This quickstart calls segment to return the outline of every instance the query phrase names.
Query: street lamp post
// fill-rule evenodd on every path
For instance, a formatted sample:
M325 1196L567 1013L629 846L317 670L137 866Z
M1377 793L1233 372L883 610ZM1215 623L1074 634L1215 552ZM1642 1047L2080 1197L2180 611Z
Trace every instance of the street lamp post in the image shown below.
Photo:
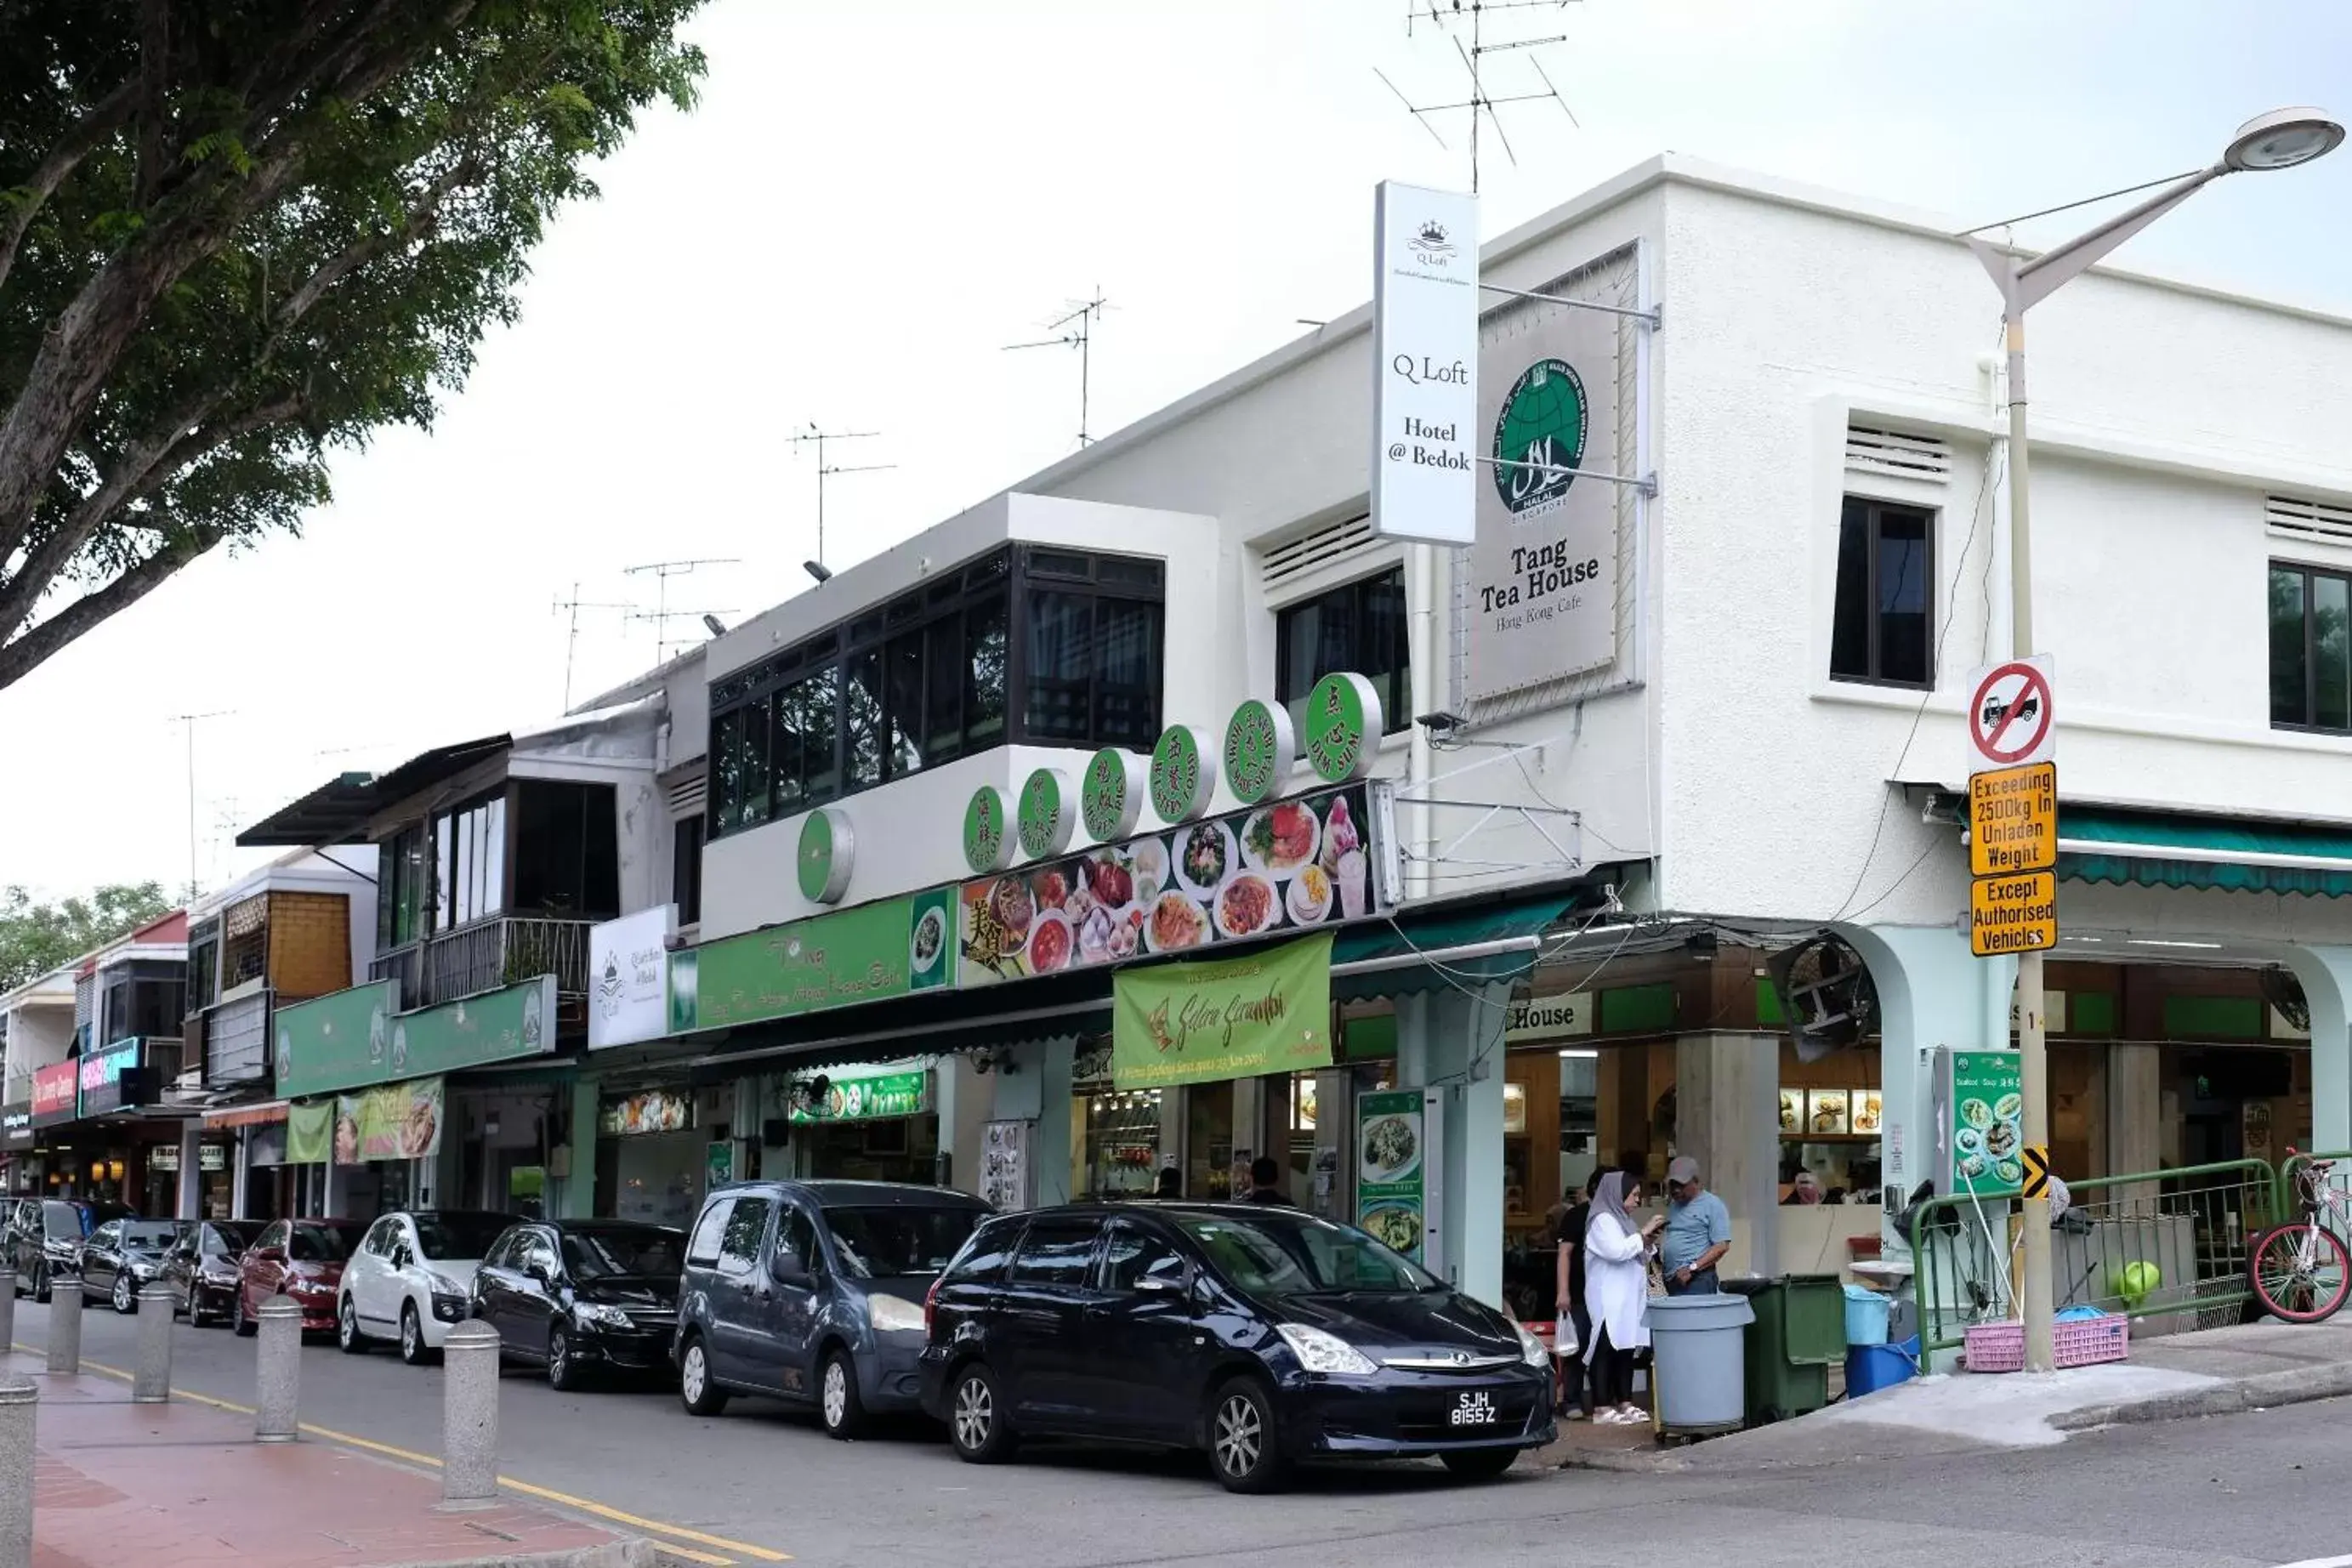
M2345 127L2315 108L2276 110L2242 125L2216 163L2168 183L2156 195L2074 240L2027 259L1972 231L1964 237L2002 294L2007 359L2013 655L2022 658L2033 653L2029 506L2029 458L2023 323L2027 310L2215 179L2228 174L2291 168L2330 153L2346 139ZM2017 975L2023 1144L2045 1150L2048 1142L2048 1100L2042 954L2038 950L2021 955ZM2053 1283L2047 1194L2023 1199L2022 1279L2018 1283L2028 1371L2053 1371Z

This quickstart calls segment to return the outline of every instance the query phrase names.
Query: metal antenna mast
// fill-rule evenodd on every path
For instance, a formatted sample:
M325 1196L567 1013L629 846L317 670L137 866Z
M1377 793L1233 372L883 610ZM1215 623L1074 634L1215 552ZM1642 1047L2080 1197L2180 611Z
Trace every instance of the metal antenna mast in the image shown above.
M186 795L189 864L188 896L193 897L198 889L198 846L196 818L195 728L200 721L215 718L231 716L235 710L214 710L205 712L192 712L167 716L167 721L185 726L186 757Z
M1470 79L1471 99L1458 102L1418 106L1376 67L1374 72L1441 146L1447 146L1430 117L1467 109L1471 193L1478 193L1480 175L1480 116L1484 112L1514 167L1517 157L1497 111L1498 105L1549 100L1559 103L1573 127L1580 128L1568 104L1532 53L1527 59L1543 89L1494 97L1486 90L1484 59L1490 53L1532 50L1567 41L1568 34L1487 42L1484 33L1485 14L1544 8L1560 10L1578 0L1417 0L1408 5L1408 37L1417 24L1431 26L1449 37ZM1458 29L1466 16L1469 41L1465 47Z
M1045 324L1045 330L1058 334L1045 339L1003 345L1003 352L1049 347L1076 347L1081 361L1081 411L1076 443L1080 447L1089 444L1090 349L1092 329L1108 305L1097 286L1092 298L1078 303L1066 314Z
M568 614L567 652L562 708L568 712L570 709L574 661L579 626L579 611L584 608L609 609L633 614L637 607L631 602L587 602L580 597L581 584L575 580L571 599L556 598L551 605L551 613Z
M877 437L879 433L866 431L824 432L812 421L807 431L788 438L795 449L805 444L814 444L815 451L817 492L815 559L818 564L824 565L824 509L826 480L831 475L895 468L897 465L890 463L851 465L828 464L825 456L825 442Z
M654 623L656 628L656 665L665 661L672 643L682 644L686 639L672 639L666 629L670 620L706 614L725 615L732 613L731 609L669 611L667 601L667 584L671 577L689 574L701 566L741 563L735 558L698 558L658 562L624 568L625 574L635 576L651 574L657 582L657 604L655 612L631 611L626 619Z

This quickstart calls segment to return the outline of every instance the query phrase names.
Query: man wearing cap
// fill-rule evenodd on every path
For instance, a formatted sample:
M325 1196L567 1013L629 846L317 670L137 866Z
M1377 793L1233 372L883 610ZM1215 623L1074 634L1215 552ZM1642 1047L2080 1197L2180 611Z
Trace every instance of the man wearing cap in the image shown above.
M1668 1167L1666 1187L1671 1199L1661 1247L1661 1268L1668 1295L1709 1294L1719 1291L1717 1267L1730 1247L1731 1230L1727 1208L1718 1197L1704 1189L1697 1163L1687 1156L1673 1159Z

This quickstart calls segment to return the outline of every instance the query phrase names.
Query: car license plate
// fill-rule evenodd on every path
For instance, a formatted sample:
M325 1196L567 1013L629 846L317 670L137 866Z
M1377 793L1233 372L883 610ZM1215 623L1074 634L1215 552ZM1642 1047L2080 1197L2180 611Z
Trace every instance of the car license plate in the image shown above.
M1484 1392L1465 1392L1459 1394L1450 1417L1450 1425L1458 1427L1492 1426L1500 1416L1490 1394Z

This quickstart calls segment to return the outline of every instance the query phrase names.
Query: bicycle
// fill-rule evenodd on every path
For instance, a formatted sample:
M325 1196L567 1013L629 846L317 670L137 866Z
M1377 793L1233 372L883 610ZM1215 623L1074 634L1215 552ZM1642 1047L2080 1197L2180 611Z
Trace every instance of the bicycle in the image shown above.
M2285 1321L2301 1324L2316 1323L2334 1315L2352 1294L2352 1254L2339 1232L2352 1228L2352 1194L2328 1184L2333 1161L2312 1160L2298 1169L2296 1177L2300 1220L2267 1231L2255 1245L2249 1262L2250 1283L2256 1300L2265 1310ZM2336 1225L2322 1224L2323 1210ZM2287 1150L2291 1162L2296 1151Z

